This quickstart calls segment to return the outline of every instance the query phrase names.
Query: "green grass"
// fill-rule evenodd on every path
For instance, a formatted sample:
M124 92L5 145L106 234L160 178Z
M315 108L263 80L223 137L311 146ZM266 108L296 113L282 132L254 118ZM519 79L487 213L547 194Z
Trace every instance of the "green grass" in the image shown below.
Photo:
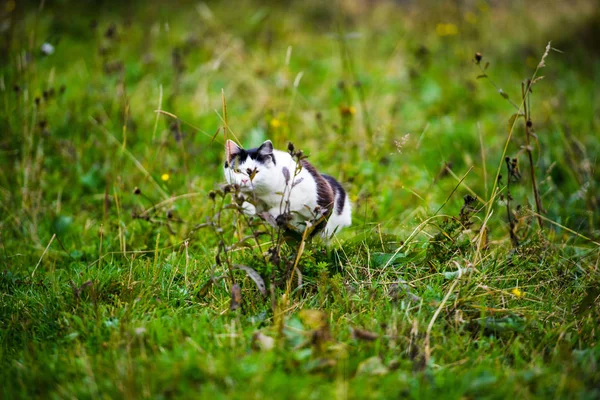
M598 398L600 385L598 329L599 246L600 60L592 37L600 22L599 10L593 1L559 4L510 2L493 6L484 1L456 5L354 2L240 3L107 3L97 8L62 1L43 4L3 4L0 77L0 367L3 398L203 398ZM249 147L269 138L281 149L291 140L316 166L344 182L354 206L353 224L329 248L316 241L307 243L299 261L303 286L286 290L282 268L264 261L269 241L217 255L220 241L232 246L249 227L234 211L224 211L219 230L196 226L214 219L222 199L209 200L209 192L223 182L223 92L227 106L228 134ZM549 41L562 52L549 51L529 102L535 135L531 145L540 195L545 209L543 230L537 226L523 119L508 124L516 110L497 92L496 85L521 107L521 82L533 76ZM509 183L518 247L509 236L505 156L518 159L522 179ZM229 271L229 262L248 265L260 272L268 287L264 298L242 270ZM284 264L298 255L299 243L291 239L280 248ZM241 287L241 308L230 310L232 279ZM39 49L45 41L55 45L55 53L44 57ZM475 52L482 52L487 79L474 62ZM466 194L479 198L470 211L463 208Z

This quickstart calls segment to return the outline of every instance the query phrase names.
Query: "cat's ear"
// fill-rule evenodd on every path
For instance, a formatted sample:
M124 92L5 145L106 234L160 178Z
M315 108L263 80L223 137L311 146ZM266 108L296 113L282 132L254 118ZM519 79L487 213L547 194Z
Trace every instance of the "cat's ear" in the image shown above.
M233 158L240 153L241 153L242 150L237 144L230 140L227 140L225 145L226 155L227 162L230 163Z
M273 153L273 145L271 141L267 139L258 149L258 154L262 156L266 156L274 154Z

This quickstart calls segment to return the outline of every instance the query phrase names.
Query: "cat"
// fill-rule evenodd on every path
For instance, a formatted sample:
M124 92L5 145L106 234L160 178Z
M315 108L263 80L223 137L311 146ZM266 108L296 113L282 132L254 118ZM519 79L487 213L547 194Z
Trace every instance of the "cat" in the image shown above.
M246 201L242 206L245 213L251 215L266 211L276 219L283 215L291 215L290 224L299 231L304 231L307 221L322 221L321 215L327 219L321 232L322 238L329 239L342 228L351 225L351 205L347 194L340 183L329 175L321 174L304 158L298 163L290 153L274 149L271 141L267 140L257 148L246 150L240 147L231 140L227 140L225 147L226 153L226 160L224 164L224 173L228 184L237 184L246 199L253 198L254 205Z

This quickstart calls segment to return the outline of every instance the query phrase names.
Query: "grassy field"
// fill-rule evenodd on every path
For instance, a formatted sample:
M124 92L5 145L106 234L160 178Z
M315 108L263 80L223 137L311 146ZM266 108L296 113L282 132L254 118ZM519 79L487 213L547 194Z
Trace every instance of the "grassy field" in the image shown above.
M600 192L600 55L598 43L600 11L595 1L424 2L342 1L329 3L312 0L283 5L277 2L41 2L0 2L0 373L2 398L508 398L599 398ZM268 139L283 150L291 140L319 169L343 181L354 205L353 226L343 231L331 245L289 237L263 220L246 218L232 206L232 194L222 187L225 135L253 147Z

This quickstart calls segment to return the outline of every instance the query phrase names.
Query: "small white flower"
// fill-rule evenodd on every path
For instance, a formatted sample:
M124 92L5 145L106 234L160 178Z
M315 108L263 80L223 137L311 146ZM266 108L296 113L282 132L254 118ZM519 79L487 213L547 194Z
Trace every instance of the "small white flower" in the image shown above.
M54 53L54 46L51 44L46 42L41 46L41 50L44 55L50 55Z
M143 327L137 327L139 328L135 328L135 334L139 336L143 335L146 331L147 330Z

